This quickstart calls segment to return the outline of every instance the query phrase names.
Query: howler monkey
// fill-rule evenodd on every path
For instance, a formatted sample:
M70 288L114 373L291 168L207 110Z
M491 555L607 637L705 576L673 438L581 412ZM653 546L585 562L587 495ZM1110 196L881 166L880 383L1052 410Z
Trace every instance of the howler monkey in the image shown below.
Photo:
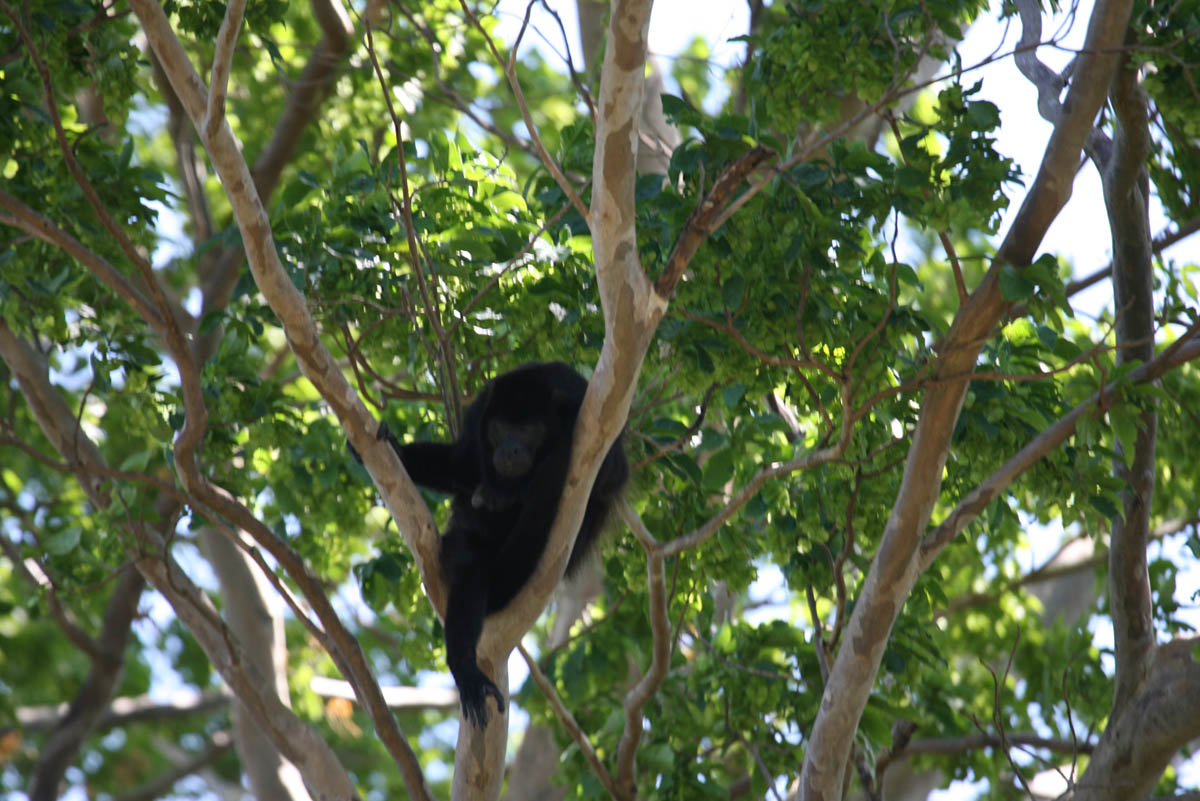
M565 483L575 424L588 383L575 369L562 362L528 363L491 380L465 411L461 434L452 444L421 442L403 445L383 426L379 434L391 443L414 482L429 489L452 494L451 517L440 544L441 564L450 589L444 624L448 666L459 689L463 718L483 728L488 721L487 696L492 696L502 712L505 704L500 690L477 665L476 650L485 617L506 607L530 578L546 546ZM567 565L567 575L573 574L584 560L614 502L629 477L628 465L619 436L603 461L587 503L584 517Z

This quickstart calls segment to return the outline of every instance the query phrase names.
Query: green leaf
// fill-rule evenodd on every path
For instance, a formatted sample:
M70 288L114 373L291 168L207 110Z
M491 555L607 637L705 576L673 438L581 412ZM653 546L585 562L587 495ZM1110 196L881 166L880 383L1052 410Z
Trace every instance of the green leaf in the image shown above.
M118 469L123 472L136 472L144 470L157 450L152 448L147 448L129 455L122 461Z
M697 125L703 122L701 115L687 103L679 97L663 93L661 99L663 112L668 120L677 124L690 125Z
M739 275L735 275L726 280L722 288L722 294L724 305L729 309L735 311L741 306L745 291L745 280Z
M206 335L214 331L220 327L224 314L223 310L218 309L209 312L202 317L197 329L197 333L202 336Z
M82 530L76 526L71 526L56 533L44 539L43 546L47 552L55 556L64 556L77 548L81 540Z
M1003 298L1008 301L1024 301L1031 297L1036 287L1034 283L1023 276L1020 270L1011 264L1004 264L1001 268L999 279L999 284Z
M719 490L732 478L734 470L733 449L728 448L714 453L705 465L703 485L707 490Z
M1106 519L1114 520L1120 517L1121 513L1118 507L1109 497L1100 495L1090 495L1087 499L1088 505Z
M731 409L737 407L745 394L747 387L743 382L736 382L722 389L721 394L724 407Z

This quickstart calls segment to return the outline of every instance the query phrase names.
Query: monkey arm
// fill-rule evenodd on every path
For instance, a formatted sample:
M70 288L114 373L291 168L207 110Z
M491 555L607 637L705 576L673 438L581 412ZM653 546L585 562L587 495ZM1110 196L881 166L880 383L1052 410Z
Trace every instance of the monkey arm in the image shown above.
M410 477L417 484L433 491L450 494L456 492L464 483L463 471L455 456L455 449L452 445L440 443L420 442L401 446L397 450L399 457Z
M416 442L405 445L400 442L385 423L381 423L376 437L388 442L400 459L410 477L416 484L436 492L451 494L464 489L470 489L477 481L477 469L470 461L462 458L460 449L453 444L426 442Z

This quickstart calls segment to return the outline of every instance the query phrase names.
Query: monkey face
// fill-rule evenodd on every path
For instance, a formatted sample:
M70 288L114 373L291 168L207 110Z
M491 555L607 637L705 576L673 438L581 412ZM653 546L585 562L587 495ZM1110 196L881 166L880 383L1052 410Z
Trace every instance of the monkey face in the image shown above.
M499 476L511 480L517 480L526 476L532 468L547 433L546 424L540 421L514 422L498 418L491 418L487 424L487 438L491 453L492 466Z

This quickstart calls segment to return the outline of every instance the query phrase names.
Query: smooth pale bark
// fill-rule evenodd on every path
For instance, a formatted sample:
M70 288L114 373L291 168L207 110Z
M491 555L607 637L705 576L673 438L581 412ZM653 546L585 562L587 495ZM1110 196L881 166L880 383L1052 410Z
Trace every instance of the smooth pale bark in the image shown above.
M226 624L243 645L245 657L268 683L263 690L273 692L283 706L291 707L287 677L288 661L284 634L283 605L272 587L245 551L238 547L225 535L206 527L199 534L199 545L220 583ZM304 801L310 797L298 770L282 756L243 704L239 702L233 707L234 743L254 797L260 801Z

